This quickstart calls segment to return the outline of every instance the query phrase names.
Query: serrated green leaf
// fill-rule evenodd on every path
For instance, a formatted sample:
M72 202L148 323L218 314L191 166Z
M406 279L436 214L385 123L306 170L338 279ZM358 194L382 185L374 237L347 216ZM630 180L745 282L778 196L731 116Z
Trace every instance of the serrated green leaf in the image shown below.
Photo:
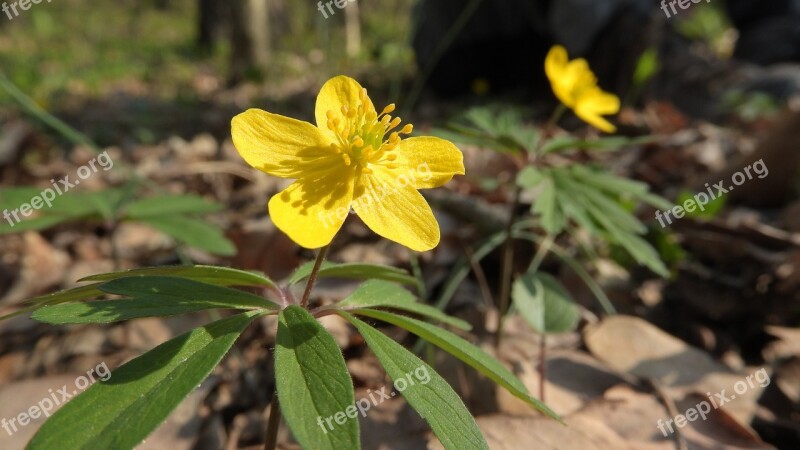
M126 209L126 215L132 218L140 218L150 216L155 216L181 214L202 214L211 213L219 211L224 208L221 204L208 201L201 196L193 195L163 195L139 200L128 205Z
M155 276L159 275L179 277L210 284L221 286L249 286L253 287L264 286L277 286L274 282L262 274L257 272L240 270L227 267L196 265L194 266L165 266L144 268L94 275L83 278L78 281L107 281L119 278L138 276Z
M399 344L362 321L343 311L337 311L356 327L374 353L389 376L395 382L421 369L430 376L429 383L418 383L403 390L402 395L413 409L430 425L434 433L438 437L445 449L461 450L476 449L484 450L489 448L478 426L461 399L447 382L427 364ZM372 310L364 310L376 313L380 312Z
M556 200L556 187L555 182L549 178L542 183L543 187L538 198L533 203L532 210L541 216L541 225L550 235L557 235L563 230L567 223L567 221L560 206Z
M226 256L234 255L236 251L235 245L225 236L220 228L211 225L199 219L181 216L144 216L137 219L152 226L162 232L187 245L219 255Z
M45 306L32 313L32 318L42 322L56 324L108 323L144 317L157 317L183 314L211 309L276 309L277 305L262 298L241 291L174 277L146 277L142 276L116 279L100 285L102 291L113 294L130 296L122 300L113 300Z
M322 264L318 274L318 278L335 278L358 279L364 280L369 279L378 279L396 282L408 285L415 285L417 281L413 276L409 275L406 271L390 266L360 263L333 263L326 261ZM287 284L293 285L309 276L314 266L314 261L301 265L294 273Z
M374 318L400 327L441 348L476 370L507 390L513 395L529 404L543 413L555 419L560 420L558 416L544 404L530 395L524 385L507 369L495 359L476 346L448 331L422 321L387 312L368 309L354 310L354 314Z
M106 381L98 381L81 394L68 402L45 422L27 446L26 450L77 449L81 448L104 449L131 449L140 444L144 438L166 419L170 412L210 374L239 336L259 313L250 312L233 316L193 330L163 344L116 369Z
M465 321L452 317L433 307L425 304L419 303L417 298L407 290L395 284L380 280L368 280L357 288L354 292L336 305L345 309L349 307L362 308L379 308L383 307L396 309L421 315L433 320L447 324L463 330L470 330L471 326Z
M521 187L528 188L533 188L537 186L542 182L548 178L544 171L532 166L526 166L517 174L516 184Z
M512 290L512 298L517 309L521 315L535 331L542 334L561 333L574 330L580 318L580 312L569 294L557 280L548 274L538 272L524 274L515 281Z
M305 310L293 304L282 311L279 318L275 356L275 367L277 387L281 410L294 436L303 448L318 450L360 449L359 424L357 416L349 415L343 424L333 422L329 428L324 420L339 413L349 414L345 411L355 403L353 384L341 351L332 336Z

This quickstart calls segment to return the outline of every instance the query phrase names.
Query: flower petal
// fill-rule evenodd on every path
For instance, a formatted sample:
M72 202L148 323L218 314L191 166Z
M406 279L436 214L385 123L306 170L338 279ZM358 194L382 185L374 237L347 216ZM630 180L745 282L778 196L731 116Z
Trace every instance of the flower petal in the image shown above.
M566 68L568 61L568 54L565 48L559 45L556 45L551 48L546 57L545 64L545 71L548 78L553 82L561 77Z
M602 115L614 114L618 112L620 107L620 102L618 97L612 94L604 92L597 87L581 95L576 105L574 110L577 116L591 125L607 133L611 133L617 130L615 126L601 116Z
M362 104L361 95L363 88L357 81L349 77L340 75L330 79L324 84L319 93L316 102L315 113L317 126L333 139L333 133L329 130L327 125L328 119L327 115L328 111L332 111L334 118L340 119L343 123L347 122L341 111L344 105L350 110L357 111L359 106ZM375 109L369 97L365 97L365 111L374 111Z
M251 166L274 176L286 178L299 178L312 167L325 165L336 158L329 149L330 141L312 124L257 109L250 109L232 118L232 136L234 145L241 156Z
M398 167L398 173L405 175L409 180L411 186L417 189L423 189L439 187L451 180L454 175L463 175L465 172L462 153L455 145L446 140L434 137L415 137L402 140L398 146L390 153L398 156L394 162Z
M439 226L429 205L419 192L410 185L404 185L395 179L392 172L381 168L375 168L372 174L361 176L357 181L353 208L366 225L379 235L416 251L427 251L437 246L440 238Z
M318 248L329 244L346 219L353 197L353 170L340 164L341 167L330 168L323 176L301 178L280 193L272 197L269 203L269 214L276 226L298 244L306 248Z

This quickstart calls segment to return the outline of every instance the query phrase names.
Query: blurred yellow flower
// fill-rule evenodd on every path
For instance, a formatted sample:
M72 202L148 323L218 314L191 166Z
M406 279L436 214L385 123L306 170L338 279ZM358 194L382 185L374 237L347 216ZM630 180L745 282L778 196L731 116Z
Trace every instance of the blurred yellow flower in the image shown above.
M546 58L545 65L545 71L554 92L558 99L566 106L572 109L578 117L593 126L610 134L617 129L601 115L616 114L620 108L620 102L618 97L612 94L604 92L597 86L597 79L585 60L581 58L569 61L567 52L564 47L557 45L552 47Z
M338 76L325 83L316 99L316 125L252 108L232 119L232 136L235 147L248 164L273 176L296 179L294 183L270 200L268 208L273 222L295 242L306 248L318 248L329 244L344 222L351 209L377 234L417 251L426 251L436 247L440 238L439 226L427 202L417 190L441 186L457 174L464 174L463 157L458 148L447 140L431 137L400 138L412 132L412 126L408 124L398 130L402 119L388 115L395 110L393 103L377 113L365 89L350 77Z

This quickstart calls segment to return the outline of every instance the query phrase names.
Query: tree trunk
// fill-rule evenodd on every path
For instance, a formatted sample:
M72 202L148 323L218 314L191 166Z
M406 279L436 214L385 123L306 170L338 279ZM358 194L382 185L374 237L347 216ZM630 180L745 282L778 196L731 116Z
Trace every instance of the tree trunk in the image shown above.
M232 58L231 65L231 81L235 82L240 81L249 73L256 72L263 72L268 64L270 55L269 10L267 0L231 0L229 4L231 21L230 25L231 33Z

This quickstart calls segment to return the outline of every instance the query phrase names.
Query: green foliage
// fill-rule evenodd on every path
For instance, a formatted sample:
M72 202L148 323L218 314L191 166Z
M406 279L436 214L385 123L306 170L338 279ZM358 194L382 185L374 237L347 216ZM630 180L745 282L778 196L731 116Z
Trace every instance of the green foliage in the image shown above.
M387 312L367 309L352 311L358 315L374 318L400 327L441 348L495 382L514 395L552 418L560 420L556 414L545 405L530 395L525 387L512 373L484 351L456 335L447 331L422 321Z
M491 149L503 153L518 154L535 146L539 136L538 130L524 124L521 113L517 110L505 106L496 113L493 109L477 107L469 110L464 114L462 119L448 124L447 128L434 130L434 134L444 139Z
M224 267L197 265L192 266L167 266L135 269L89 276L78 281L108 281L126 277L141 276L169 276L180 277L219 286L248 286L252 287L265 286L276 287L275 283L261 273L241 270Z
M725 93L722 100L721 110L728 112L732 112L744 121L751 122L763 118L768 118L774 116L779 113L781 109L780 104L774 97L767 93L755 91L751 92L736 89Z
M466 330L469 325L419 301L398 282L408 282L406 273L382 266L329 264L327 276L354 278L382 277L367 280L342 301L309 312L295 304L286 304L285 292L261 274L220 267L206 266L154 267L96 275L84 279L93 283L26 301L34 319L49 323L105 323L144 317L159 317L215 309L245 310L245 312L197 329L161 345L113 371L109 379L97 383L60 410L36 434L30 448L51 448L57 441L60 448L132 448L149 434L213 369L252 320L266 314L279 314L275 360L277 390L282 412L293 433L304 448L324 449L359 448L359 424L355 411L353 386L342 353L333 339L312 314L338 313L355 325L393 380L423 369L430 378L400 390L408 402L427 421L446 448L487 448L479 429L458 395L433 369L404 348L346 311L395 324L444 349L526 402L554 418L559 418L531 395L514 375L488 354L457 335L426 322L388 312L383 308L407 312ZM283 297L278 303L228 286L262 287ZM73 430L88 417L93 425L88 432L76 434ZM104 295L123 296L110 300L87 301ZM298 280L308 276L299 270Z
M464 330L468 330L472 327L465 321L448 316L436 308L418 302L416 297L406 290L401 288L394 284L379 280L369 280L361 285L349 296L336 305L340 308L390 308L412 313Z
M661 65L657 49L651 47L645 50L639 57L636 64L633 75L633 83L636 88L640 88L645 84L661 70Z
M615 151L625 147L629 147L651 143L655 140L653 137L647 136L634 138L630 138L622 136L613 136L599 137L595 139L589 140L582 139L571 136L564 136L551 139L544 143L540 148L539 153L544 154L562 152L570 150L579 150Z
M67 222L103 221L110 223L121 221L143 222L170 236L180 243L219 255L233 255L236 250L234 244L226 238L221 228L203 221L195 216L220 211L223 205L208 201L196 195L162 195L141 199L134 199L132 195L136 184L132 183L124 187L94 192L67 192L55 198L49 207L45 204L37 212L35 217L12 225L6 220L0 222L0 235L31 230L42 230ZM0 190L0 210L14 210L40 196L43 191L35 187L14 187Z
M535 331L542 334L551 334L573 331L581 316L579 310L572 300L570 295L558 281L548 274L538 272L524 274L515 281L512 291L512 297L515 305L520 314Z
M539 197L532 206L532 212L541 219L541 225L548 234L556 235L565 230L571 221L592 234L620 245L639 263L645 265L655 272L663 276L668 276L668 271L650 244L639 236L646 234L647 228L623 206L622 200L631 199L649 204L660 209L670 208L671 204L664 199L650 193L646 184L621 178L592 167L577 165L565 167L539 168L528 166L519 174L517 182L521 187L541 189Z
M357 279L361 280L370 279L378 279L401 283L409 285L414 285L418 282L414 277L410 275L404 270L388 266L360 263L336 263L324 262L321 267L318 273L318 278L334 278ZM314 262L308 262L298 268L289 280L289 284L292 285L307 278L310 274L314 266Z
M133 448L166 419L170 412L208 376L244 330L260 313L248 312L218 321L204 327L195 329L169 341L117 368L107 380L97 382L84 392L67 403L45 422L27 446L28 450L95 448L120 449Z
M55 324L80 323L107 323L144 317L168 316L219 308L251 310L249 309L275 309L277 305L257 296L245 292L177 277L151 276L139 276L115 279L102 284L97 288L104 293L125 296L127 299L62 304L42 307L32 314L32 318L43 322Z
M489 449L475 421L460 398L443 378L428 365L402 346L362 321L340 310L339 314L354 324L393 381L422 368L430 375L430 381L425 384L419 383L404 390L402 394L411 407L415 409L429 425L446 449Z
M355 402L353 385L341 351L332 336L305 310L297 306L290 306L281 312L279 319L275 357L276 380L279 400L284 416L295 437L303 448L325 450L354 449L360 448L358 420L350 418L343 424L336 423L331 430L318 424L317 418L325 419L345 410Z
M726 196L720 196L710 200L704 205L702 210L698 207L694 208L690 211L684 208L684 213L687 217L707 219L711 219L718 216L724 208L726 203ZM685 190L680 192L677 199L676 204L681 205L685 204L687 200L692 200L696 204L694 197L695 194Z

